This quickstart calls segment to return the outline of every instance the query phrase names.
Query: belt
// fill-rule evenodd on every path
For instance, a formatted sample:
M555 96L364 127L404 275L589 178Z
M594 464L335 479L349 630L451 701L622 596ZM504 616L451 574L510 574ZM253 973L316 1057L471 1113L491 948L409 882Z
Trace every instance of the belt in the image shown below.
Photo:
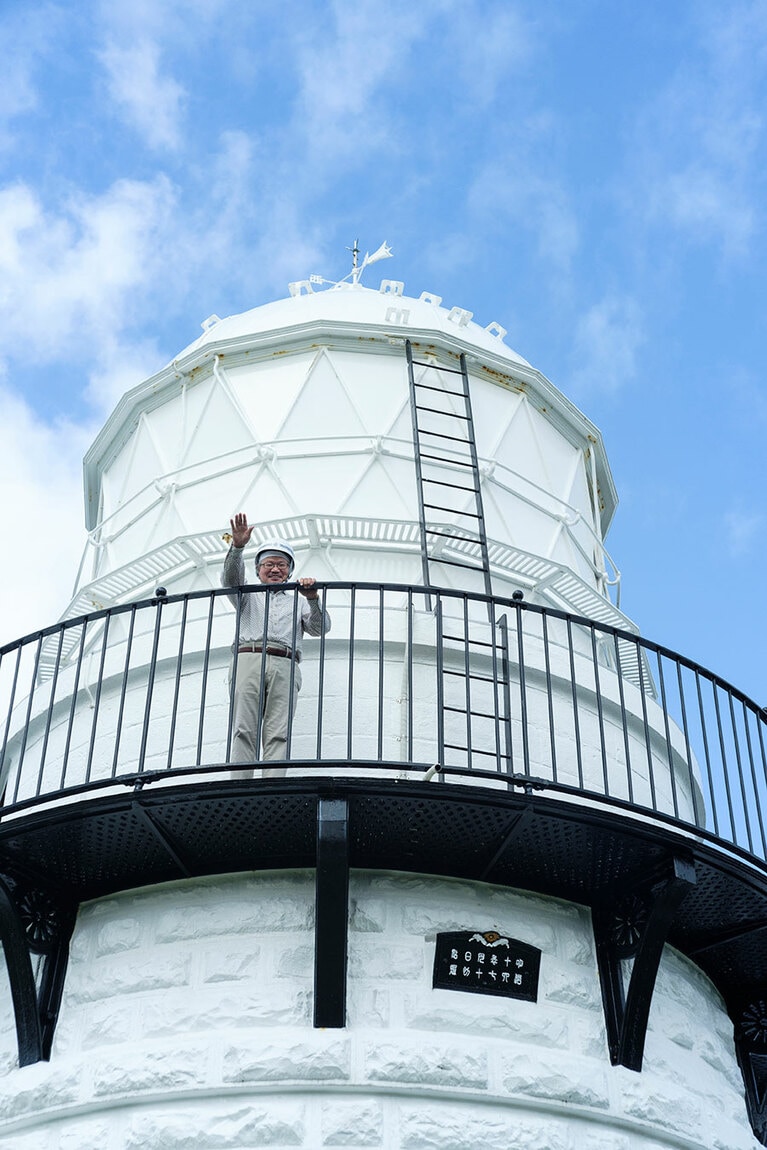
M245 653L266 653L266 655L293 658L293 651L268 646L264 648L260 645L255 645L251 644L238 647L238 654Z

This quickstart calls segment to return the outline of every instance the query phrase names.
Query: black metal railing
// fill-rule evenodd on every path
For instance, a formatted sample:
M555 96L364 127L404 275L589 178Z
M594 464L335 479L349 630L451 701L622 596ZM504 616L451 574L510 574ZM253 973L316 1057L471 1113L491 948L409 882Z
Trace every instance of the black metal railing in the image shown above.
M291 771L366 774L546 791L578 801L607 802L626 812L662 819L762 862L766 859L767 762L764 712L733 686L662 646L590 620L510 599L409 585L334 582L322 587L333 629L304 643L304 659L290 673L303 679L298 705L289 725L287 758ZM263 595L268 629L269 589L259 585L236 593L216 591L157 597L66 621L0 648L0 784L4 798L0 818L16 818L27 809L114 785L144 786L231 773L232 720L231 685L239 671L234 639L246 594Z

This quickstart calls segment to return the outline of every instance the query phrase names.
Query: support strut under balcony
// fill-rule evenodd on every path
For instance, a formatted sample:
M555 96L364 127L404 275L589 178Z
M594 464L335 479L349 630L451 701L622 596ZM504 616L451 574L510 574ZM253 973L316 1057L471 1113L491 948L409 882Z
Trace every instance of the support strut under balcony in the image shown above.
M767 997L754 999L742 1007L735 1020L735 1043L738 1060L743 1076L749 1117L755 1134L763 1144L767 1146Z
M76 905L41 889L21 885L8 876L0 876L0 937L6 962L15 1017L19 1065L24 1066L49 1058L62 995L70 941L77 910ZM32 958L33 954L41 957L36 980Z
M592 914L610 1057L613 1065L620 1064L636 1071L641 1070L648 1019L656 977L664 945L678 906L696 881L695 868L691 861L675 856L669 860L666 873L638 883L632 889L624 890L620 901L595 906ZM624 981L622 962L632 957L633 962L627 990Z
M347 971L349 878L348 845L348 800L320 797L317 810L315 955L314 974L314 1027L343 1028L346 1023L346 975Z

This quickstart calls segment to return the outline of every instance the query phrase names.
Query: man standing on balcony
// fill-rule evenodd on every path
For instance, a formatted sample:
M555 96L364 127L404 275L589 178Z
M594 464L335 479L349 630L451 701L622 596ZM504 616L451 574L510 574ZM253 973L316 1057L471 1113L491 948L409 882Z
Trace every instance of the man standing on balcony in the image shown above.
M260 545L255 557L258 581L271 587L271 591L243 596L241 601L233 708L232 746L231 763L249 766L262 757L265 762L286 759L289 716L294 713L301 682L302 635L318 636L330 630L330 618L322 606L314 577L298 579L298 590L302 598L296 603L295 592L279 588L292 576L295 557L290 546L281 540ZM221 585L236 589L246 583L243 549L250 540L253 528L243 512L231 519L232 543L224 561ZM263 777L281 777L286 773L284 768L263 769ZM257 742L259 721L264 755L259 756ZM245 771L238 770L235 777L249 777ZM236 607L238 597L231 596Z

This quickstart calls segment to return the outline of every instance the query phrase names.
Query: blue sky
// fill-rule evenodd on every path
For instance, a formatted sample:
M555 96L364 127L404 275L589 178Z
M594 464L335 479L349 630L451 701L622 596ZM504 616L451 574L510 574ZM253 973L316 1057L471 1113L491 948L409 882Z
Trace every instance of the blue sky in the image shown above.
M0 466L3 563L0 643L55 620L68 601L83 541L81 456L121 392L161 366L198 335L208 314L227 315L287 294L287 282L316 273L337 280L350 269L347 247L358 237L363 251L387 241L396 255L384 268L412 296L428 290L508 329L506 342L541 370L601 428L621 501L607 544L623 575L622 606L647 636L684 652L767 704L763 595L767 525L763 444L767 430L767 7L762 1L470 0L288 0L280 4L251 0L6 0L0 8Z

